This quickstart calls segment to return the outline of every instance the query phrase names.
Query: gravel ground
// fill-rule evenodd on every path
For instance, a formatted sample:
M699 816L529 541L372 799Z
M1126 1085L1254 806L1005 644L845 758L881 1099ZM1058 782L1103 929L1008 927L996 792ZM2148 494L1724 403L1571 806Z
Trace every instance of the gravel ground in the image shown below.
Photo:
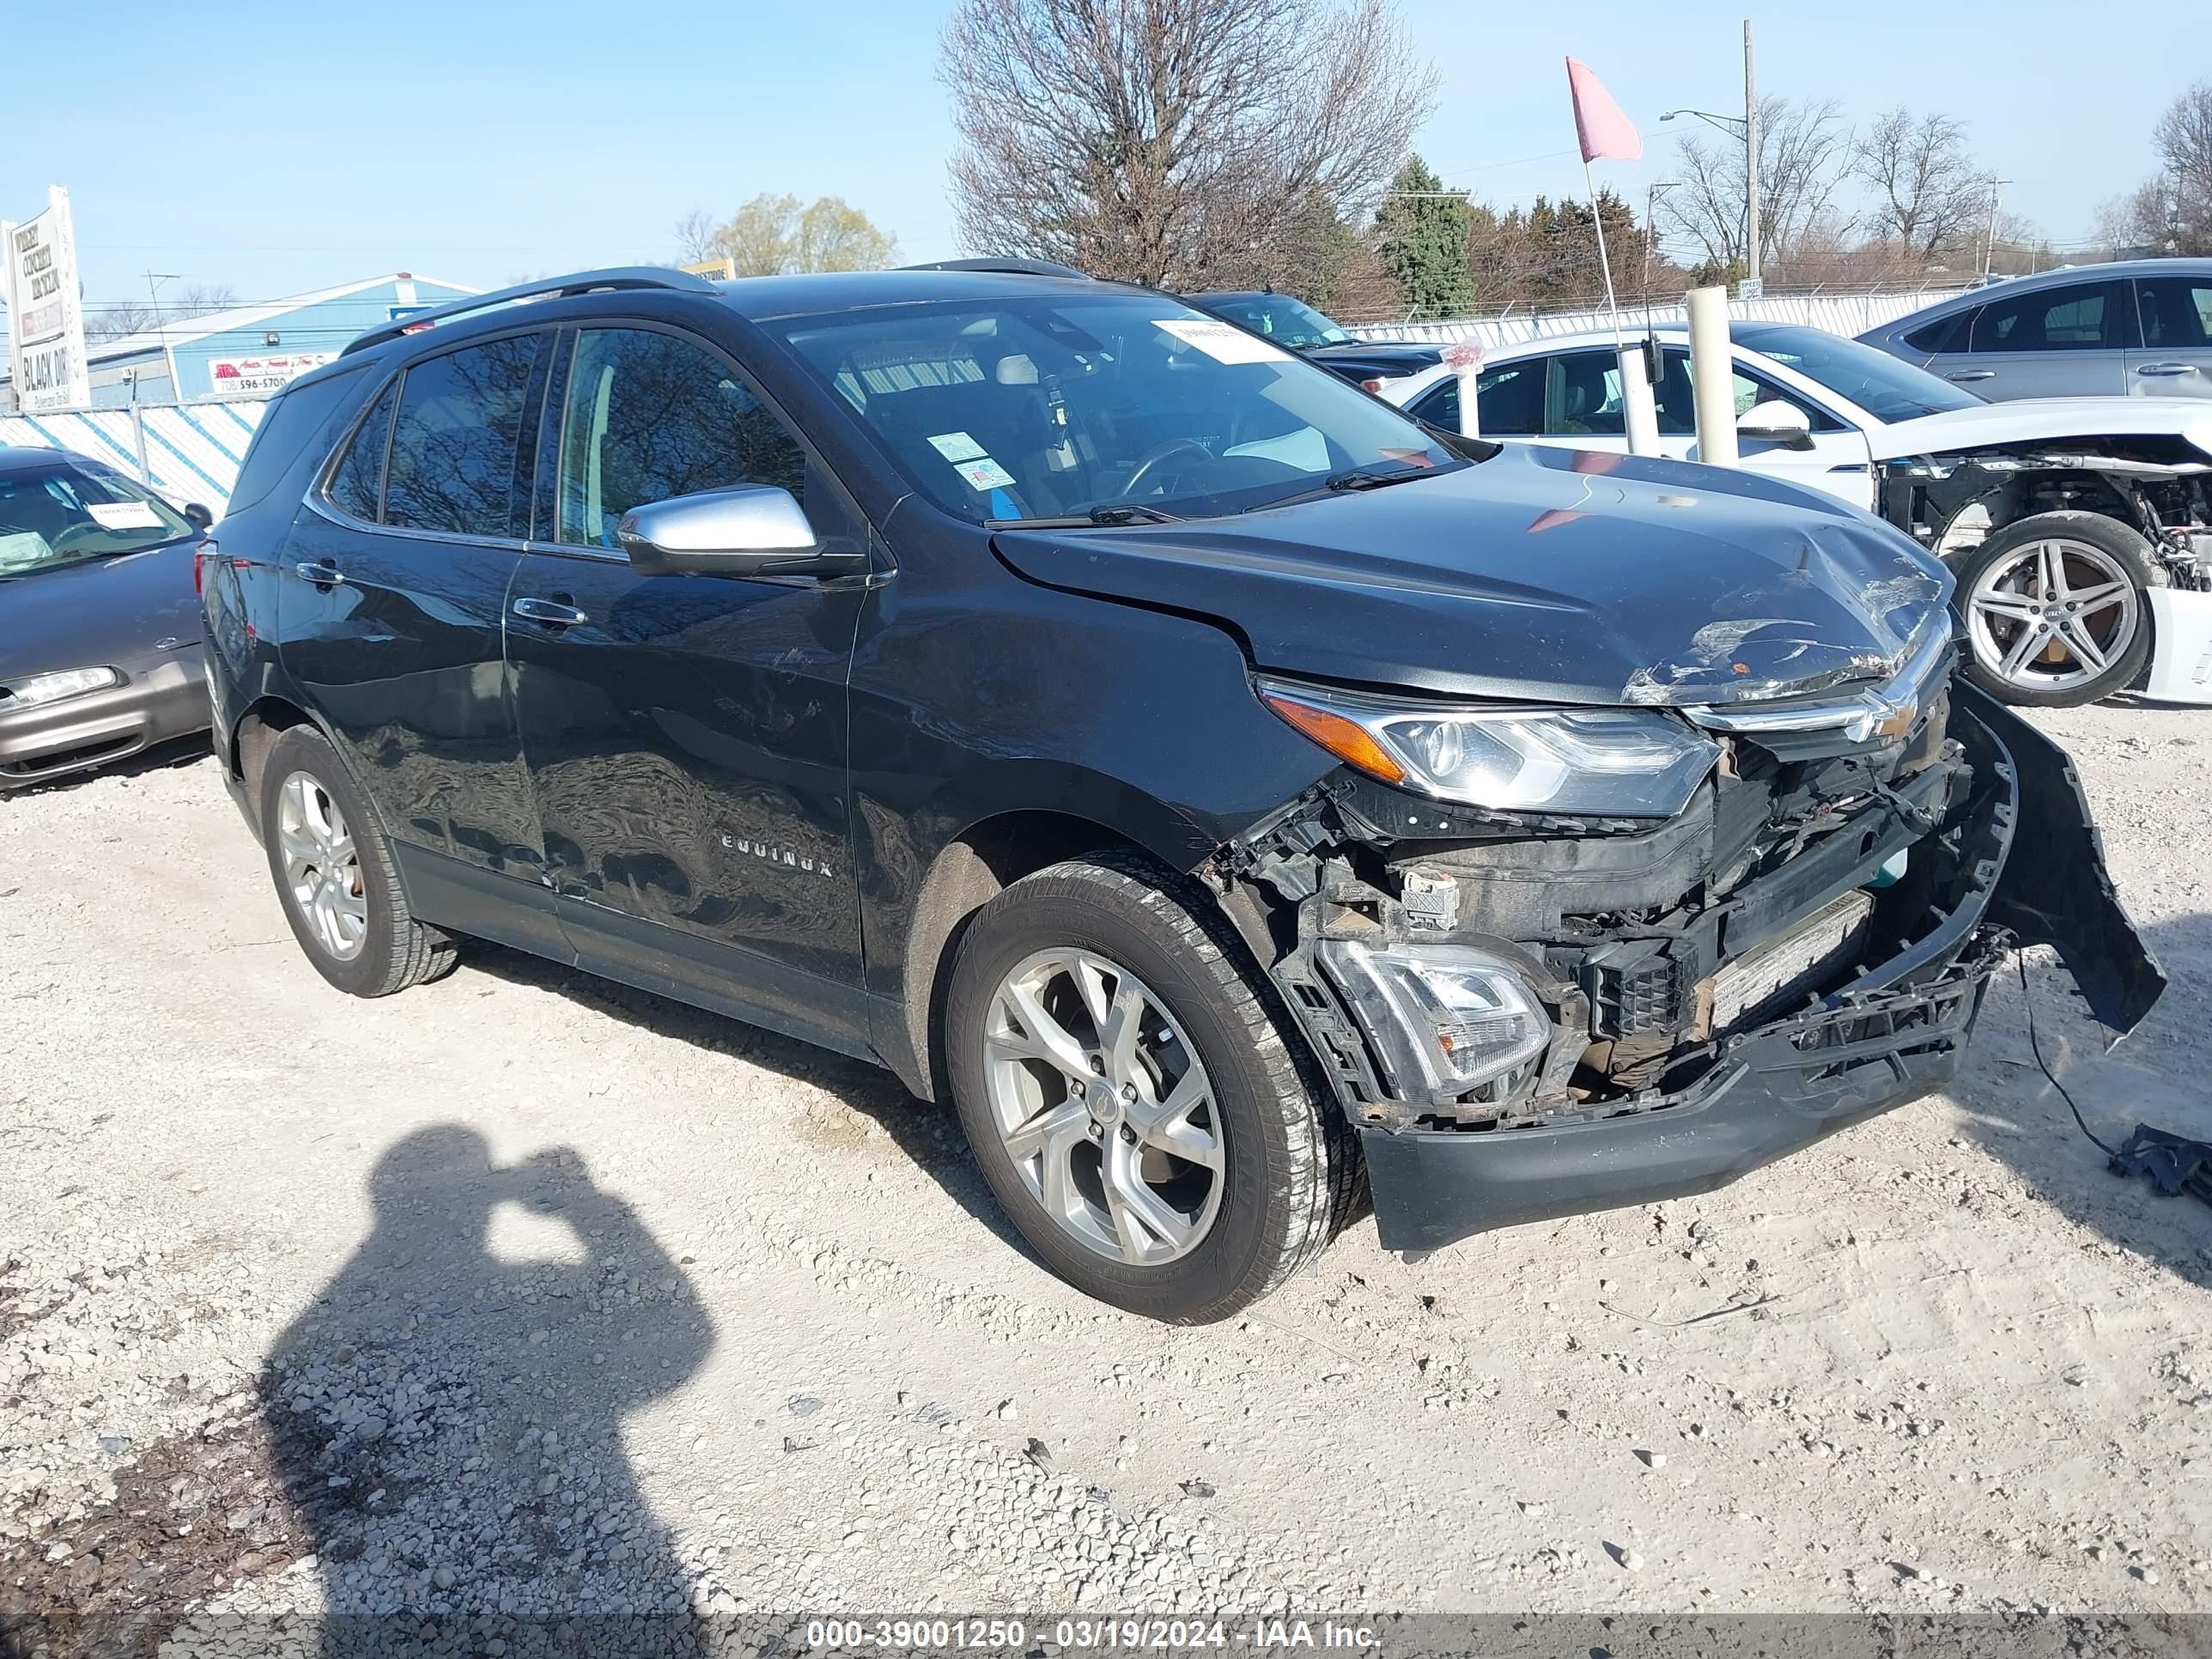
M2108 1176L2033 1062L2016 981L1998 984L1960 1085L1705 1198L1487 1235L1415 1265L1382 1254L1364 1223L1284 1292L1224 1327L1167 1330L1089 1304L1041 1271L994 1212L950 1120L867 1067L486 946L444 981L372 1005L331 993L302 960L210 759L189 757L0 800L0 1619L82 1614L12 1638L80 1651L349 1651L379 1632L459 1652L522 1651L536 1613L695 1652L734 1620L774 1613L1374 1608L1517 1612L2212 1610L2212 1212ZM2030 959L2045 1047L2101 1132L2149 1121L2212 1135L2208 1104L2212 715L2109 706L2047 719L2080 758L2124 895L2176 978L2154 1020L2116 1054L2102 1053L2061 970Z

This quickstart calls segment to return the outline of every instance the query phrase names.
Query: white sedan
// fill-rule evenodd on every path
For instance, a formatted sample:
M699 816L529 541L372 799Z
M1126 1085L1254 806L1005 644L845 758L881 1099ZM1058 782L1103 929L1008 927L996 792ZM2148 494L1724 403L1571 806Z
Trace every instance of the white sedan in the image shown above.
M1856 342L1796 325L1750 323L1733 327L1734 392L1741 465L1832 494L1888 519L1956 566L1978 681L2009 702L2051 706L2084 703L2137 682L2151 647L2150 588L2212 589L2212 407L2202 399L2062 398L1989 404L1931 374ZM1593 450L1626 450L1619 367L1610 333L1544 339L1486 352L1478 379L1480 435ZM1670 458L1698 459L1687 331L1678 326L1632 330L1631 342L1652 337L1660 449ZM1448 365L1386 384L1377 394L1433 425L1459 430L1459 380Z

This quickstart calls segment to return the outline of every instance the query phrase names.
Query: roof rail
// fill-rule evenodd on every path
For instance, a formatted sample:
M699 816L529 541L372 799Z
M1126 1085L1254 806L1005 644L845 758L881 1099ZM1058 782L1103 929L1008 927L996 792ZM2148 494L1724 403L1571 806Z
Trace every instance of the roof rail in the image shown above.
M605 269L520 284L416 312L357 337L343 349L341 356L372 348L420 329L482 310L522 301L571 296L595 291L656 289L712 295L720 290L705 278L672 268L638 266Z
M909 270L933 270L962 271L1091 279L1089 273L1063 264L1013 257L994 256L990 257L951 259L911 265L902 268Z

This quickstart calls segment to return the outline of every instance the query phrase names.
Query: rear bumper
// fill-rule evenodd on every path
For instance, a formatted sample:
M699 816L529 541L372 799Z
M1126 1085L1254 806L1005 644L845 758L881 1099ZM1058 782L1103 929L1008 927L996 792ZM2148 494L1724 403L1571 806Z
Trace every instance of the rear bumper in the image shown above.
M164 741L207 729L210 723L209 695L202 665L202 648L196 645L171 653L152 665L137 670L124 685L34 708L0 715L0 790L27 786L111 763Z
M1486 1230L1709 1191L1850 1125L1936 1091L1957 1073L1988 982L2012 939L2057 945L2098 1015L2123 1031L2142 1018L2166 983L2112 892L2085 801L2063 754L2010 711L1961 685L1954 720L1982 781L1954 834L1966 885L1961 899L1914 942L1799 1013L1731 1038L1705 1074L1681 1091L1510 1128L1467 1131L1362 1129L1381 1243L1391 1250L1428 1251Z

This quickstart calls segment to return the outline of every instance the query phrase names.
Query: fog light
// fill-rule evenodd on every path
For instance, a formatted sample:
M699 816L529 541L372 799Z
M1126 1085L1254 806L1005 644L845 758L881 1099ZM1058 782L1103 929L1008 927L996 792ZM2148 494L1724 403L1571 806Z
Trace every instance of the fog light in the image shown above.
M1555 1030L1534 991L1510 963L1473 947L1440 945L1372 947L1353 940L1325 940L1318 947L1322 966L1343 994L1379 1052L1400 1097L1442 1103L1462 1098L1541 1056Z

